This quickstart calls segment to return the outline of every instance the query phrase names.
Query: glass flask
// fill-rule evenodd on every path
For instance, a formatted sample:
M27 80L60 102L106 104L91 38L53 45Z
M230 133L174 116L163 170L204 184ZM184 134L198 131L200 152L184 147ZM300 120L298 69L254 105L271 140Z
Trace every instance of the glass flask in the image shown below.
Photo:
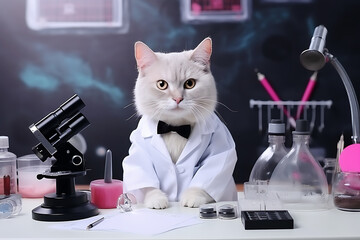
M360 211L360 173L354 172L336 172L334 178L332 188L333 201L335 206L340 210L351 211Z
M269 145L267 148L260 156L257 160L252 170L249 178L249 182L264 181L269 181L272 174L275 168L280 161L287 153L287 151L284 144L285 140L285 124L277 119L272 119L268 126L268 139Z
M275 169L269 183L269 191L276 195L284 205L291 209L292 203L295 209L307 209L328 208L328 185L327 180L322 168L309 151L309 141L310 135L307 121L302 119L296 121L296 129L293 133L293 145L289 152L279 163Z

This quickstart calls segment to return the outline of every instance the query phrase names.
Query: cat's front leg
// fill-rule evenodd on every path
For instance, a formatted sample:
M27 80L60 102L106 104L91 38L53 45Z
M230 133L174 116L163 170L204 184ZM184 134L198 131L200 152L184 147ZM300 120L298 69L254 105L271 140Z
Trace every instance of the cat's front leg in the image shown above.
M187 207L191 207L195 208L200 206L200 205L212 202L214 202L214 200L207 192L200 188L188 188L183 194L181 198L181 205Z
M156 209L164 209L168 207L168 199L165 193L161 191L162 190L155 188L151 188L153 189L148 189L146 193L145 192L144 203L147 208Z

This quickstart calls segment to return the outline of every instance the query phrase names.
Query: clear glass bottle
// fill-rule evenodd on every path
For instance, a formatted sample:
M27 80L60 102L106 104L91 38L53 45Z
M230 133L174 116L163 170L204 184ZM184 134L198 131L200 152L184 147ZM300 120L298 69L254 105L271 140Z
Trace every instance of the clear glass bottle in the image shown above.
M0 136L0 195L6 195L13 194L17 193L17 182L16 161L16 155L8 151L9 145L9 138L6 136Z
M322 168L309 151L309 140L310 136L308 124L306 120L297 120L296 125L296 129L293 133L293 145L289 152L280 162L275 169L269 183L269 191L271 192L279 198L283 204L287 204L287 208L291 208L291 204L295 204L296 209L305 209L328 208L328 185L327 180Z
M269 145L267 148L260 156L257 160L252 170L249 178L249 182L265 181L269 181L274 170L277 165L280 161L287 153L284 143L285 143L285 124L281 120L275 119L269 123L268 128L268 139Z
M6 136L0 136L0 218L7 218L11 216L17 215L21 210L22 206L21 201L21 197L17 192L17 178L16 159L16 155L8 151L9 145L9 138Z

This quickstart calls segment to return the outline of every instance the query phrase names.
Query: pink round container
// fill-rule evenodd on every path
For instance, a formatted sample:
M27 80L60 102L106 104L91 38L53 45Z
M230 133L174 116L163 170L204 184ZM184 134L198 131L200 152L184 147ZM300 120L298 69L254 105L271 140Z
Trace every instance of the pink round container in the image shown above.
M358 144L352 144L346 147L341 153L339 159L339 163L340 167L343 172L356 172L356 173L360 172L360 144L356 143Z
M119 197L123 192L123 182L120 180L112 179L112 183L106 183L105 184L104 179L97 179L99 180L95 180L90 183L91 197L91 203L92 203L101 209L105 209L116 208L117 206L117 202Z

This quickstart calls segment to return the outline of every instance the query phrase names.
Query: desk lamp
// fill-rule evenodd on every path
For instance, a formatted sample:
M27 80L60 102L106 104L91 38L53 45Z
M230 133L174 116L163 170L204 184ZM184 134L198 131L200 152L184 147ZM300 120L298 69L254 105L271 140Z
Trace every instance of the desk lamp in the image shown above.
M360 150L359 127L359 107L357 98L352 84L348 75L343 67L340 63L325 47L326 37L327 33L327 29L322 25L320 25L315 28L311 42L309 48L301 53L300 60L303 66L307 69L313 71L317 71L321 69L325 64L329 60L340 76L342 80L346 90L350 105L351 112L352 128L353 135L352 136L353 144L344 149L344 150L340 156L339 164L342 171L351 172L360 172L360 158L359 154Z
M28 127L31 131L40 142L32 150L42 162L53 156L56 160L49 172L45 172L37 175L37 179L47 178L56 179L56 193L51 193L44 196L44 203L32 211L32 218L36 220L45 221L63 221L80 219L89 217L99 214L98 209L90 203L86 193L75 191L75 177L86 175L85 160L83 154L70 143L67 141L72 137L77 134L90 125L89 121L79 112L85 105L81 99L75 94L58 108L46 116L38 122Z

